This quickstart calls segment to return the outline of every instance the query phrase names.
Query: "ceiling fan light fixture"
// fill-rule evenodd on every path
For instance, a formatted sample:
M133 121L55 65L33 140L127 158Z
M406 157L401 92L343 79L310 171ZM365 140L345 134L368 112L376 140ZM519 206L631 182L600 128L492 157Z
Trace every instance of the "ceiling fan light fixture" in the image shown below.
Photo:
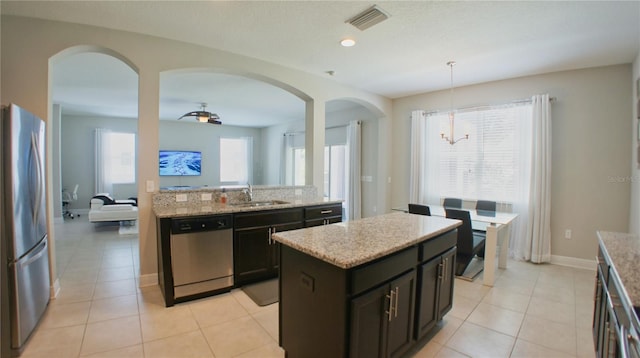
M185 117L195 117L198 122L205 123L216 124L221 125L220 117L216 113L212 113L207 111L206 110L207 103L201 103L201 111L197 111L189 112L181 116L178 120L179 120Z

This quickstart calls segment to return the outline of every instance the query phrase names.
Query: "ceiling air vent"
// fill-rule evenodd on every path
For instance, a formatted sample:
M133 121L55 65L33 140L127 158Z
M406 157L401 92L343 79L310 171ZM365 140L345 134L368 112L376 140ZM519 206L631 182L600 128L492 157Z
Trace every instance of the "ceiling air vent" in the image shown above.
M352 25L362 31L385 20L389 18L389 15L375 5L346 21L348 23Z

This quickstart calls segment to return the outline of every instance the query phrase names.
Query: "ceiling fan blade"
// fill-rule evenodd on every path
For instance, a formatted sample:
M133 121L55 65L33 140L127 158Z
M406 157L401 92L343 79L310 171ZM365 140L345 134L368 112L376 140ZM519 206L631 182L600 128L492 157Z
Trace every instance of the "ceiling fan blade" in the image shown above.
M177 119L181 119L185 117L192 116L197 116L198 114L198 112L190 112L188 113L187 113L183 115L179 118Z

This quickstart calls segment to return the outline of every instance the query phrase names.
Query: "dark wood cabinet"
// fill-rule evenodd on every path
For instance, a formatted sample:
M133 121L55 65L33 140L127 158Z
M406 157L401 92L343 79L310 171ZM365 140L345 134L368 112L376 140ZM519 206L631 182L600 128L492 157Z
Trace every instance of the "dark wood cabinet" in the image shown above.
M331 204L315 206L305 208L304 221L305 219L305 227L309 227L325 225L336 223L342 221L342 206L341 202L336 204Z
M279 260L278 244L270 236L277 232L303 228L303 208L298 208L242 213L234 214L234 281L236 286L271 278L278 276Z
M620 277L615 268L615 264L605 251L601 240L597 258L597 268L594 295L594 311L592 324L595 354L599 358L610 357L633 358L640 358L640 342L639 337L640 327L635 309L630 302Z
M456 249L452 248L440 256L433 258L420 266L418 279L420 290L418 293L416 323L416 339L419 339L426 335L444 316L452 307L453 301L453 274L455 266L455 257Z
M412 343L412 334L413 330L416 277L415 269L388 283L352 300L351 305L351 330L350 357L396 357L407 351Z
M280 291L279 309L280 321L280 344L290 357L400 357L416 345L416 324L422 320L418 318L418 306L429 306L419 301L433 295L430 307L437 322L451 308L453 288L455 248L457 233L455 229L439 236L362 265L347 269L343 269L285 245L281 246ZM431 281L419 278L420 271L432 264L436 267ZM448 275L446 280L438 277ZM422 333L430 328L423 328Z

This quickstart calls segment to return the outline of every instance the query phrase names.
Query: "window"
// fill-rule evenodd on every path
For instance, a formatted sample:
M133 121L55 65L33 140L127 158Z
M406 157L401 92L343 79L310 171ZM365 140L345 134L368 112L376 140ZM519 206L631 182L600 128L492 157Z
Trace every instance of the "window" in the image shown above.
M220 182L227 184L244 184L250 182L251 164L251 138L247 137L241 138L220 138Z
M292 161L293 185L305 185L305 148L292 148Z
M135 171L135 133L104 132L103 151L103 164L105 169L104 173L108 176L107 180L112 184L128 184L135 183L136 172Z
M347 171L346 170L347 156L346 145L341 144L339 145L335 145L325 146L324 159L324 197L333 200L345 200L345 184Z
M427 136L430 150L434 150L438 153L437 168L432 168L439 172L436 185L439 197L457 197L471 200L484 199L513 203L520 192L519 185L521 173L525 171L522 154L530 140L530 131L526 127L530 122L525 119L531 117L531 104L525 105L512 105L460 112L455 116L456 139L464 133L469 133L469 138L452 145L439 138L440 126L428 125ZM428 122L448 123L448 114L429 115ZM444 132L448 133L448 125Z

